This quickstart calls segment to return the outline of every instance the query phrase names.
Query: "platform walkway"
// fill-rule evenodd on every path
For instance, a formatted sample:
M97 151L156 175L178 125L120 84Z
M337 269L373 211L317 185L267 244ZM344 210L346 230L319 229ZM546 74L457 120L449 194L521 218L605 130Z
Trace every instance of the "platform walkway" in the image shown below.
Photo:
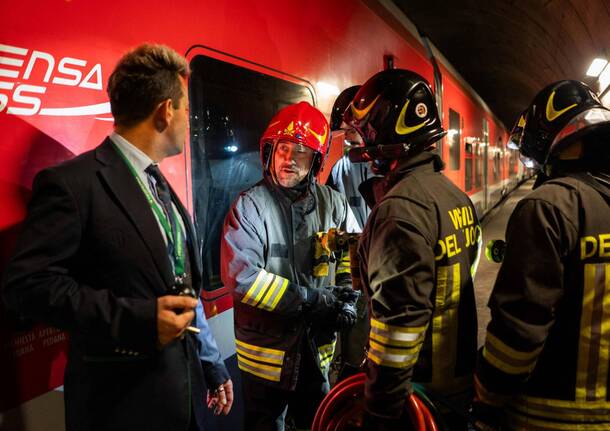
M511 193L508 197L488 214L482 221L483 241L483 248L490 240L499 239L504 240L507 223L510 216L517 203L532 190L534 180L532 179L525 182ZM487 325L490 319L490 314L487 305L488 299L494 284L500 265L489 261L485 257L483 249L475 280L475 293L477 305L478 323L478 337L479 347L483 344Z

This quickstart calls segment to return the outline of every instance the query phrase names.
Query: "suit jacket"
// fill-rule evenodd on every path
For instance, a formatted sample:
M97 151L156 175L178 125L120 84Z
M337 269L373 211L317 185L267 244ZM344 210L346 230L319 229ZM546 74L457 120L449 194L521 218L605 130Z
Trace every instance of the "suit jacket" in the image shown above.
M204 405L204 378L212 388L227 380L228 375L199 304L195 324L202 329L201 336L187 334L184 339L173 341L161 351L157 350L156 298L165 295L174 280L166 246L155 217L142 191L108 137L99 147L60 165L40 172L35 179L32 198L17 249L5 272L3 294L8 307L21 316L44 322L69 332L70 344L65 379L66 424L68 430L186 430L190 416L195 416L201 428ZM201 262L198 244L189 215L174 194L174 201L183 217L188 232L193 284L197 292L201 284Z

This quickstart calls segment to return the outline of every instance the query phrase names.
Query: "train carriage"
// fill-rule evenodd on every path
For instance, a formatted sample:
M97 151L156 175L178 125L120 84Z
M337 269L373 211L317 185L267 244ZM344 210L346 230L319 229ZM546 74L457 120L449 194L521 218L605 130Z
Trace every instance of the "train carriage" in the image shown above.
M0 31L0 273L10 255L29 200L33 177L40 170L96 147L113 128L106 88L109 73L123 52L143 42L165 43L186 56L193 71L189 81L190 114L190 138L184 154L165 160L162 169L192 214L203 243L205 310L222 354L237 381L239 374L236 363L231 296L219 279L219 242L224 216L237 194L262 178L258 140L269 119L279 108L305 99L328 115L335 97L341 89L362 82L384 67L408 68L422 75L433 85L448 134L438 146L447 167L444 174L471 196L481 216L524 176L515 152L506 147L507 130L480 98L432 45L391 2L384 0L312 0L297 2L237 0L165 2L154 0L145 3L129 0L118 3L67 0L25 1L0 4L4 24ZM41 419L51 409L61 418L60 398L67 336L55 329L38 326L11 327L2 324L0 343L0 423L15 423L30 415L30 424L53 419ZM239 401L229 418L210 419L210 428L235 430L241 415ZM320 180L324 181L342 151L341 142L335 141ZM5 312L0 318L9 322Z

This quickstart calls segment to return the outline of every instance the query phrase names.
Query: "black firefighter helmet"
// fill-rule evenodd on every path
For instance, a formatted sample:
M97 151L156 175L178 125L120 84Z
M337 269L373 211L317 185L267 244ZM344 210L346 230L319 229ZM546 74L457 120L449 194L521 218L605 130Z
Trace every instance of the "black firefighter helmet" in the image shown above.
M361 85L356 85L347 88L342 91L337 97L333 105L331 113L331 118L330 125L331 131L336 131L340 129L343 122L343 117L344 113L349 106L358 90L361 88Z
M412 156L431 146L446 134L441 124L433 94L427 81L415 72L401 69L389 69L375 74L357 92L345 113L343 119L347 126L355 129L361 135L365 146L351 149L349 156L352 162L372 161L381 163L400 158Z
M584 83L573 80L562 80L548 85L537 94L528 108L519 149L523 156L532 160L534 167L541 167L548 163L552 157L568 144L590 132L610 125L610 112L601 103L597 95Z

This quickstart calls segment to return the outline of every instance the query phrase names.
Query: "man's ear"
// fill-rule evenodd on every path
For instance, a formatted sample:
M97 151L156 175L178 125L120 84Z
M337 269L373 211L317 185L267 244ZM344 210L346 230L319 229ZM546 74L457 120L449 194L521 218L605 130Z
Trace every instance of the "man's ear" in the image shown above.
M153 118L155 129L160 133L166 129L170 123L173 116L172 101L171 99L167 99L159 104L155 110L153 114Z

